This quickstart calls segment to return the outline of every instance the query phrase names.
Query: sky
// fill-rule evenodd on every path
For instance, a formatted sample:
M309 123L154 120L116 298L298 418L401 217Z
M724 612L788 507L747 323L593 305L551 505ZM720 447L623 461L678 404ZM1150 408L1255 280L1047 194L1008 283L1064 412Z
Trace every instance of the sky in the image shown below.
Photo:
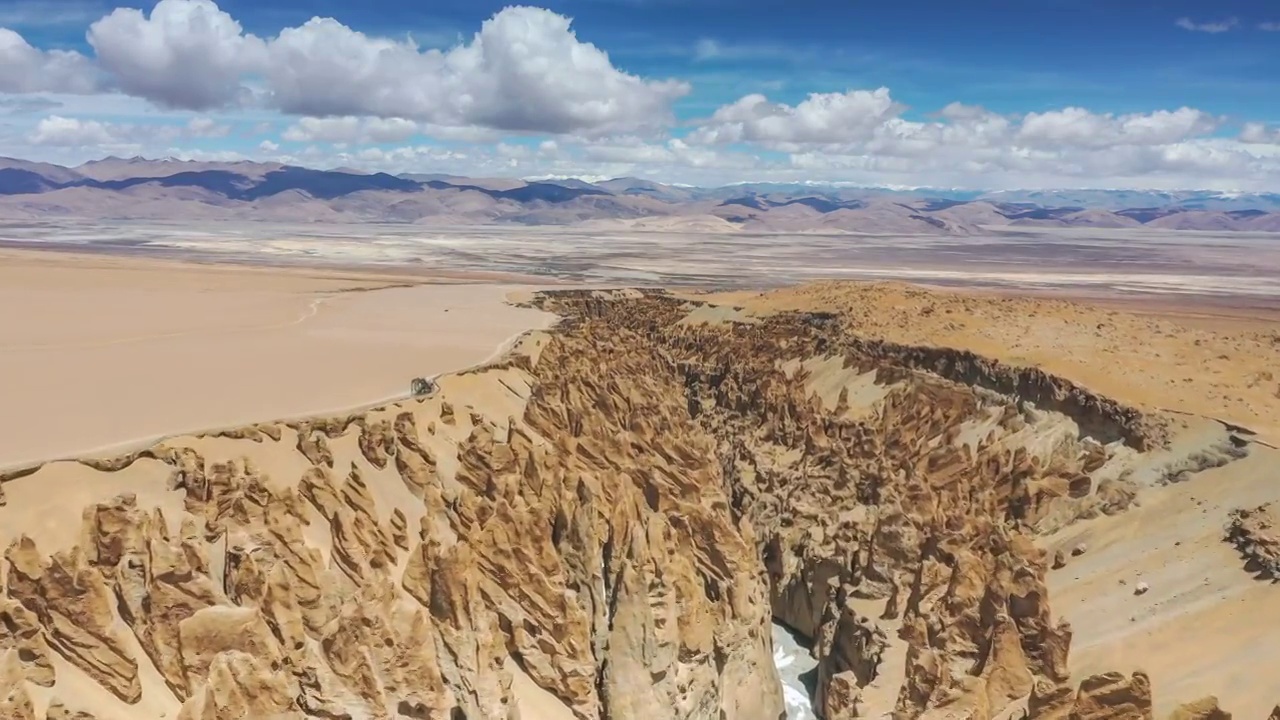
M909 2L854 0L548 0L535 7L471 0L165 0L118 5L108 0L0 0L0 155L72 165L106 156L285 162L313 167L482 176L607 178L625 176L696 185L767 181L834 182L892 187L1200 189L1280 192L1280 4L1258 0L916 0Z

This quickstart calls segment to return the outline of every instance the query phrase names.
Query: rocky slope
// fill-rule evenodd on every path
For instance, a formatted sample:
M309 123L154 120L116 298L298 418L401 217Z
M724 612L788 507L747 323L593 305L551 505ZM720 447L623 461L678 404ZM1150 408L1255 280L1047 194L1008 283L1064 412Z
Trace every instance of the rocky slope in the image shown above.
M1153 687L1143 673L1070 677L1071 628L1053 614L1044 578L1053 559L1035 540L1078 519L1124 512L1145 477L1185 464L1164 422L1043 373L1020 370L965 353L872 342L850 334L828 316L792 313L738 322L658 292L567 292L539 296L535 303L566 318L554 332L529 335L497 366L441 379L436 395L350 416L252 426L175 439L124 456L45 465L0 476L0 539L6 546L0 609L0 720L52 718L470 718L775 720L785 712L769 635L775 619L811 641L817 664L815 708L829 720L862 716L996 718L1021 708L1032 717L1151 717ZM95 503L33 515L22 507L70 485L94 488ZM1229 442L1186 450L1224 464L1244 452ZM1215 717L1216 702L1188 706L1188 715Z
M1244 560L1246 569L1257 574L1258 578L1280 583L1280 530L1276 529L1280 521L1280 508L1268 503L1253 509L1238 509L1232 513L1231 522L1227 529L1225 540L1235 546Z

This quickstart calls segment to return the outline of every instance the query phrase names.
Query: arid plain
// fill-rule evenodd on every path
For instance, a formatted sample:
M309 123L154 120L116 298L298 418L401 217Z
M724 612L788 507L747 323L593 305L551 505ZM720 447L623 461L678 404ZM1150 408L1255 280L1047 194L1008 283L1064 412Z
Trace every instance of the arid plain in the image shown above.
M471 228L463 232L215 225L196 234L158 225L5 228L0 276L0 470L0 544L10 547L0 608L16 624L0 642L1 717L181 718L448 717L596 718L635 716L666 706L733 718L960 717L1204 717L1209 695L1238 718L1265 718L1279 700L1280 628L1257 620L1280 614L1280 549L1266 504L1279 502L1280 247L1271 235L1060 231L945 238ZM440 390L426 401L406 398L410 377L440 375ZM808 654L804 678L785 669ZM637 284L669 292L605 290Z
M151 441L164 435L351 408L406 396L411 378L455 371L497 356L518 333L548 324L549 316L508 306L505 296L522 288L507 278L505 283L473 273L437 274L429 278L326 269L203 265L119 256L0 251L0 304L7 309L0 318L0 393L6 408L0 423L0 467Z
M928 235L827 232L773 233L704 227L683 218L594 221L564 226L497 224L449 227L378 223L325 223L88 221L70 218L0 223L0 243L16 247L31 245L75 251L239 263L392 268L421 272L510 273L540 277L550 281L618 285L774 287L819 279L893 279L924 283L1032 290L1066 289L1078 297L1157 294L1233 297L1232 304L1274 303L1280 295L1280 233L1174 231L1158 229L1096 229L987 226L981 235Z

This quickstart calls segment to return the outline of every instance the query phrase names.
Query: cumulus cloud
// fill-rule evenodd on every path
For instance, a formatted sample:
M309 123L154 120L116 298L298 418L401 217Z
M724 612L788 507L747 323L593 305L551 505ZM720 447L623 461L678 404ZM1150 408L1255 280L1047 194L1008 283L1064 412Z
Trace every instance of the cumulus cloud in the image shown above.
M1108 148L1119 145L1157 145L1173 143L1212 132L1219 124L1219 120L1204 112L1186 107L1171 111L1162 110L1147 114L1133 114L1118 116L1094 113L1079 107L1069 107L1062 110L1028 114L1022 122L1018 137L1019 141L1031 146Z
M1247 144L1280 144L1280 128L1272 128L1263 123L1257 122L1247 122L1242 127L1239 137L1240 141Z
M159 124L119 123L53 114L42 119L26 134L26 140L35 146L100 148L110 150L150 147L154 149L181 139L201 139L226 137L230 133L231 127L206 117L194 117L184 124L163 123Z
M108 145L121 143L122 139L117 129L102 122L51 115L41 120L29 135L27 140L36 145L63 146Z
M1239 23L1238 19L1233 17L1217 21L1198 22L1186 17L1180 17L1175 21L1175 25L1185 30L1196 32L1215 34L1227 32L1236 28Z
M939 121L925 123L902 119L905 106L893 100L887 88L872 91L852 90L844 93L814 94L794 106L772 102L757 93L720 108L689 136L693 141L704 144L752 143L787 152L804 152L819 148L830 151L856 152L861 149L887 154L907 156L933 151L940 146L957 146L973 151L995 147L1017 147L1054 150L1072 147L1100 149L1124 145L1162 145L1204 135L1219 127L1220 120L1202 111L1185 107L1170 111L1123 115L1099 114L1077 107L1025 115L1019 122L975 106L953 103L938 112Z
M148 15L134 8L119 8L91 25L87 37L102 67L111 73L120 89L167 107L200 110L224 106L242 97L245 91L241 81L245 74L262 68L266 58L265 43L254 35L245 35L239 23L210 0L160 0Z
M317 18L270 36L253 36L212 0L159 0L149 12L120 8L92 24L87 36L97 58L73 52L37 49L12 30L0 29L0 90L0 109L10 130L0 129L0 154L41 154L52 159L128 149L143 154L199 154L206 151L174 148L178 140L229 138L218 147L239 147L246 155L325 167L347 165L388 170L500 174L642 176L680 182L722 183L747 179L814 180L968 186L1184 186L1273 187L1280 177L1280 129L1259 123L1242 124L1235 138L1214 137L1224 120L1192 107L1114 115L1072 106L1021 115L999 113L961 102L912 114L884 88L813 94L792 105L756 93L725 104L680 137L672 137L672 104L691 89L684 82L640 77L616 67L605 51L578 38L568 18L545 9L509 6L482 24L474 35L443 49L359 32L331 18ZM704 39L692 48L692 59L723 61L770 51ZM1178 25L1195 32L1224 32L1239 26L1235 21L1200 22L1184 18ZM444 149L423 138L447 141Z
M290 114L320 117L370 116L410 120L440 127L478 127L517 132L601 134L661 129L672 121L671 104L689 91L689 84L673 80L647 80L615 68L606 52L577 38L569 18L541 8L510 6L486 21L470 41L447 50L421 48L411 40L369 36L330 18L316 18L266 39L245 33L238 21L210 0L160 0L149 13L121 7L89 27L88 39L98 59L120 90L170 108L205 110L257 99ZM248 78L260 78L263 86L250 89ZM45 54L44 62L68 59ZM39 53L22 42L24 54ZM4 41L11 45L22 40L15 35Z
M1127 145L1163 145L1205 135L1219 127L1220 119L1202 111L1185 107L1170 111L1121 115L1095 113L1079 107L1029 114L1019 119L993 113L978 106L952 103L937 113L937 122L908 121L900 116L906 107L894 101L886 88L873 91L855 90L840 94L816 94L794 106L771 102L761 95L750 95L717 110L708 121L689 135L693 140L704 144L745 142L796 153L816 148L839 151L866 149L894 155L911 155L945 146L957 146L972 150L1003 146L1058 150L1071 147L1099 149Z
M744 153L725 152L703 146L692 145L680 138L673 138L661 143L651 142L636 136L625 136L568 144L547 150L544 154L554 154L558 157L579 157L588 164L603 164L631 168L651 168L711 169L726 171L756 166L756 158Z
M702 144L746 144L787 153L785 164L788 172L820 176L908 184L926 182L973 186L998 178L1001 184L1025 182L1083 184L1099 178L1147 179L1158 184L1176 176L1202 183L1210 178L1249 177L1258 181L1279 169L1257 158L1241 142L1220 142L1210 135L1221 126L1222 119L1192 107L1119 115L1071 107L1021 116L997 114L979 106L952 103L921 121L904 118L905 109L884 89L812 96L794 106L772 102L755 94L720 108L688 137ZM1261 130L1247 130L1245 139L1262 137Z
M320 116L358 114L409 118L443 126L482 126L501 130L553 133L601 133L657 128L669 123L671 102L690 91L687 84L672 80L648 81L615 69L605 51L578 40L565 16L533 7L508 7L484 23L471 42L446 51L418 49L412 42L370 37L330 19L314 19L300 27L288 29L270 43L266 77L275 102L287 112Z
M99 90L98 76L91 62L78 52L57 50L43 51L31 46L20 34L0 26L0 92L11 93L30 93L43 92L85 94Z
M888 120L900 114L904 107L892 99L888 89L883 87L873 91L853 90L843 93L815 93L795 106L771 102L762 94L752 94L716 110L710 120L696 131L692 139L705 144L722 143L756 142L781 147L810 143L836 143L868 140L874 131Z

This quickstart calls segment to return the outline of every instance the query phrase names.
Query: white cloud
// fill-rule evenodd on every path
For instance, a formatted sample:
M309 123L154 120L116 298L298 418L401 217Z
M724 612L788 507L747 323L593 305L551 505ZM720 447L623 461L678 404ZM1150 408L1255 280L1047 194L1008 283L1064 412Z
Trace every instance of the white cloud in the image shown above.
M990 187L1098 186L1275 188L1280 181L1280 129L1259 123L1243 123L1234 138L1212 137L1224 120L1191 107L1113 115L1073 106L1021 115L1003 114L960 102L910 116L886 88L812 94L793 105L752 94L720 107L683 137L671 137L672 103L690 89L682 82L641 78L618 69L603 50L578 39L566 17L538 8L510 7L496 14L469 38L437 50L409 39L365 35L332 19L316 18L272 36L254 37L211 0L160 0L149 13L122 7L92 25L87 36L98 57L35 48L14 32L0 28L0 154L59 160L126 153L212 157L213 150L174 148L187 139L218 140L219 152L318 166L485 175L635 175L668 181L713 184L751 179L813 180ZM782 51L705 39L677 51L684 58L725 61ZM1224 32L1240 25L1233 21L1197 22L1184 18L1178 25L1199 32Z
M20 34L0 26L0 92L17 93L51 92L58 93L93 93L99 88L96 72L88 59L76 52L58 50L42 51L31 46Z
M244 75L262 68L266 60L265 43L255 36L243 34L240 24L210 0L160 0L148 16L134 8L119 8L91 25L87 37L102 67L111 73L123 92L146 98L163 106L199 110L225 106L243 97L246 91L241 81Z
M607 144L589 145L584 148L584 154L587 159L595 162L637 164L672 164L675 160L675 154L668 148L663 145L638 142L634 143L622 142L613 142Z
M210 117L194 117L187 124L186 129L189 136L199 138L220 138L225 137L230 134L231 129L230 125L222 124Z
M1071 148L1103 149L1124 145L1164 145L1206 135L1219 127L1220 120L1202 111L1185 107L1170 111L1126 115L1098 114L1076 106L1042 113L1030 113L1020 119L995 114L981 107L953 103L941 109L935 122L908 121L900 117L905 108L893 100L886 88L873 91L854 90L841 94L814 95L794 106L770 102L763 95L750 95L717 110L708 122L690 133L691 140L703 143L751 143L798 154L816 149L848 154L863 150L898 156L913 156L950 146L974 153L990 149L1013 148L1056 151Z
M1094 113L1078 108L1030 114L1020 121L977 107L954 102L937 113L938 120L931 122L908 121L900 116L906 107L894 101L886 88L873 91L852 90L845 93L815 94L794 106L771 102L762 95L750 95L717 110L709 120L689 134L692 142L706 144L748 143L783 152L802 153L817 149L845 154L864 152L909 157L937 151L941 147L956 147L977 154L993 148L1018 146L1058 148L1069 146L1104 147L1128 143L1149 144L1174 141L1213 130L1218 120L1192 108L1121 116Z
M15 140L0 133L0 154L72 164L108 154L170 155L185 158L243 157L324 168L348 166L370 171L447 173L472 176L595 177L637 176L667 182L713 185L749 180L787 182L831 181L862 184L988 188L1111 187L1273 190L1280 175L1280 144L1249 144L1233 139L1206 137L1159 145L1121 145L1105 148L1080 147L1034 148L1016 144L1017 120L963 106L940 113L936 121L920 122L892 119L870 141L840 146L817 145L781 156L763 156L756 151L694 145L677 138L658 143L639 136L587 139L560 138L531 145L510 143L444 147L421 142L395 146L365 146L317 141L298 149L284 149L275 139L255 138L238 150L207 151L181 147L186 126L116 125L99 121L47 117L39 129ZM1002 121L1011 124L1001 137L997 131Z
M470 43L445 51L419 49L412 42L370 37L331 19L313 19L300 27L287 29L270 43L266 79L274 100L285 112L313 115L370 115L408 118L446 127L478 126L502 130L553 133L598 133L657 128L670 122L670 103L690 90L687 84L675 81L648 81L615 69L605 52L576 38L566 17L538 8L508 7L486 21Z
M810 94L807 99L794 106L770 102L764 95L752 94L716 110L710 120L695 132L693 141L704 144L750 142L762 143L783 148L800 144L852 142L869 139L875 130L905 109L893 100L887 87L873 91L853 90L843 93Z
M1069 107L1062 110L1028 114L1022 122L1018 137L1019 142L1036 147L1054 147L1071 146L1103 148L1119 145L1156 145L1172 143L1212 132L1220 122L1205 112L1185 107L1172 111L1162 110L1147 114L1134 114L1119 116L1093 113L1082 108Z
M1187 17L1180 17L1175 21L1175 25L1185 30L1196 32L1215 34L1227 32L1237 27L1239 23L1238 19L1233 17L1217 21L1197 22Z
M342 152L334 156L327 156L327 166L357 164L368 168L392 172L423 171L433 167L451 171L457 171L469 166L463 164L473 159L468 154L429 146L403 146L392 149L366 148L354 154ZM325 156L325 151L320 148L310 148L302 153L302 158ZM487 163L473 164L468 167L487 167L499 165L495 157L490 156ZM440 163L448 163L443 169Z
M1258 29L1267 32L1280 32L1280 22L1263 22L1258 25Z
M281 138L290 142L326 142L362 144L403 142L415 136L427 136L442 140L466 142L497 142L503 135L493 130L473 126L447 127L417 122L402 118L390 118L343 116L339 117L308 117L300 118L286 129Z
M694 146L676 137L662 143L653 143L636 136L628 136L589 141L566 147L581 151L581 157L590 163L601 163L632 166L662 166L673 168L732 170L757 165L756 158L743 153L728 153L701 146ZM561 148L557 147L560 157L566 157Z
M83 120L53 115L41 120L29 135L28 140L34 145L68 146L111 145L120 143L122 139L117 128L94 120Z
M494 148L495 152L500 156L511 159L527 159L533 154L528 146L500 142Z
M400 118L365 118L347 116L326 118L308 117L302 118L285 130L281 138L290 142L368 143L403 142L418 133L417 122Z
M535 7L508 7L487 20L470 41L447 50L423 49L412 40L369 36L330 18L313 18L299 27L284 28L275 38L264 39L245 33L239 23L211 0L159 0L149 15L133 8L120 8L90 26L88 37L100 63L121 90L167 107L202 110L252 101L268 103L289 114L321 117L369 115L384 118L403 118L446 128L484 128L520 132L599 134L660 129L672 122L671 103L691 89L686 83L673 80L650 81L618 70L603 50L577 39L567 17ZM261 88L250 88L249 76L262 77Z
M112 123L90 118L79 118L55 114L41 119L26 135L26 140L34 146L63 147L77 147L115 152L131 148L140 150L147 146L155 151L174 141L185 139L221 138L229 135L230 127L209 118L200 117L192 118L185 125L167 124Z
M951 103L927 121L905 120L902 107L884 89L812 96L794 106L776 103L755 94L720 108L689 136L692 142L725 144L742 143L789 154L783 164L768 170L776 176L912 185L935 184L974 187L1090 185L1203 187L1213 182L1273 185L1280 174L1277 158L1263 158L1244 143L1210 137L1223 121L1207 112L1187 107L1121 115L1098 113L1076 107L1018 116L997 114L977 106ZM672 161L658 150L651 148L588 150L588 155L613 161ZM1247 129L1243 140L1260 137L1258 129ZM721 165L736 153L727 153L711 162Z
M1280 144L1280 128L1272 128L1261 122L1247 122L1242 127L1239 137L1240 141L1247 144Z

